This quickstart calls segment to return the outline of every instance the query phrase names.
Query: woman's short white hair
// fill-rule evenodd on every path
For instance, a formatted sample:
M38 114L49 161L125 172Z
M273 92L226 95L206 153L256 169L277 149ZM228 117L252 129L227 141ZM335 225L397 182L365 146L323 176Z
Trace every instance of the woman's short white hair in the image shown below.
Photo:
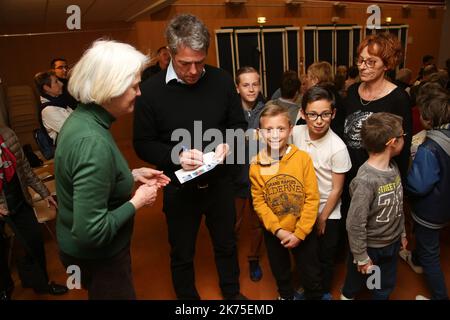
M122 95L132 84L137 77L148 62L148 57L137 50L131 45L109 40L97 40L92 45L83 55L71 71L68 86L68 90L75 99L84 103L96 103L100 105L108 101L112 98Z

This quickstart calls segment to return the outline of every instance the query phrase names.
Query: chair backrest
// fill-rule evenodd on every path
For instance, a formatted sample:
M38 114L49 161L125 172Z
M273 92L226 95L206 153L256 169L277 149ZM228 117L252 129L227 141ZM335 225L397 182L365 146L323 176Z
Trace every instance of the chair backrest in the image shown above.
M17 134L22 145L28 144L32 145L33 150L37 148L37 144L33 137L33 129L39 127L37 111L37 99L31 87L29 86L8 86L6 92L10 128Z
M55 219L57 214L57 209L52 206L48 207L47 205L47 201L45 200L40 200L35 202L34 201L33 205L36 217L38 222L40 223L44 223Z
M40 127L41 128L35 129L33 131L33 135L36 142L43 156L48 160L53 158L54 156L55 149L53 143L53 141L49 136L47 132L44 128Z
M47 201L41 198L41 196L29 187L28 189L32 198L33 202L33 206L35 213L37 219L39 223L44 223L55 219L57 214L57 209L52 206L48 207ZM56 197L56 187L54 177L48 172L43 172L37 176L44 182L44 183L50 192L53 197Z

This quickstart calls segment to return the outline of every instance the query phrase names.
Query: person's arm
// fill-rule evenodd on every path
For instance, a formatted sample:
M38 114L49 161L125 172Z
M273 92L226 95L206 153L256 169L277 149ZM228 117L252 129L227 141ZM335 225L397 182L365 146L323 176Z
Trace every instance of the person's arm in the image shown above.
M406 187L407 191L415 195L421 196L425 195L431 191L436 183L440 180L440 169L439 164L434 154L425 147L419 146L419 147L414 160L410 171L407 177L407 183Z
M140 158L148 163L155 165L160 169L166 172L176 171L177 167L171 160L171 156L172 146L166 143L162 142L158 132L158 125L157 116L149 102L145 96L145 89L142 89L143 91L141 96L136 99L136 104L134 112L134 131L133 142L136 153Z
M336 173L332 172L332 189L329 195L325 205L323 209L318 218L318 224L317 228L318 230L318 234L321 235L325 233L326 222L328 218L335 208L341 197L345 180L345 173Z
M324 234L326 225L326 221L335 208L341 197L343 191L345 180L345 173L351 169L351 161L346 147L337 152L333 154L331 159L332 181L332 189L328 197L327 201L318 218L317 229L319 235Z
M303 241L311 231L316 221L318 213L320 198L318 187L317 179L314 168L313 163L310 157L304 152L305 157L304 157L302 165L304 169L303 174L303 178L305 198L304 203L302 210L300 214L300 218L297 222L296 227L294 233L297 238Z
M370 211L370 207L373 201L373 191L368 186L369 181L365 181L358 178L355 178L351 183L350 187L352 191L352 197L346 221L346 228L348 233L349 245L354 258L358 263L358 265L365 265L370 260L367 251L367 230L366 228Z
M278 217L276 216L267 204L265 199L264 192L264 182L259 171L261 167L256 164L252 164L250 167L250 171L249 175L251 184L251 193L253 202L253 206L256 213L262 222L266 230L270 231L272 234L276 235L276 233L281 227Z
M71 113L68 109L58 107L50 106L46 106L42 111L42 120L45 126L50 128L54 131L58 133L59 133L64 123Z
M227 76L226 82L227 102L228 100L226 119L226 129L238 129L247 130L248 124L245 118L242 108L240 96L238 95L234 84L231 78ZM233 164L242 163L244 152L244 160L247 156L249 148L241 141L238 138L231 135L226 135L226 143L232 147L227 157L226 163ZM233 137L233 140L227 140L231 138L229 137Z
M15 154L17 159L17 165L22 167L20 168L24 174L25 184L30 187L44 199L48 198L51 195L50 192L43 182L36 175L32 169L27 158L26 157L23 151L23 149L16 134L11 130L11 132L13 135L13 144L18 144L18 152Z
M98 248L109 244L115 237L118 231L135 213L135 208L130 201L125 201L122 205L110 210L109 200L115 183L116 171L115 160L109 146L101 137L96 136L93 136L82 139L73 149L73 153L70 158L73 188L73 224L71 232L73 236L81 246Z
M394 158L396 161L400 171L402 180L402 184L405 185L406 179L407 174L410 162L411 153L410 152L411 148L412 136L412 108L410 99L407 93L403 90L401 90L401 95L394 104L393 109L393 113L398 115L403 118L403 131L407 134L404 138L404 145L402 150L400 154Z

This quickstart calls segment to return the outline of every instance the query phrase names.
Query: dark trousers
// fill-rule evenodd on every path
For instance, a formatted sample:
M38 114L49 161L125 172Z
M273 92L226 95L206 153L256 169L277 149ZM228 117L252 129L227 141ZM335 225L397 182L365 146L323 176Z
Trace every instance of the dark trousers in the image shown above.
M36 289L40 289L48 284L48 277L46 265L46 260L44 244L41 228L36 218L33 208L27 204L23 204L15 213L9 216L12 229L16 229L16 239L21 244L25 251L25 256L18 261L19 274L23 287L32 287ZM3 232L5 221L0 219L0 248L0 291L4 290L13 284L10 274L7 258L6 242L3 236Z
M248 254L248 261L258 261L260 257L261 253L261 249L263 238L263 228L259 219L253 207L251 198L240 198L235 198L236 214L236 223L235 228L236 236L239 237L240 230L244 216L247 216L250 227L249 231L250 243L250 250Z
M392 244L382 248L367 248L368 254L374 265L377 265L380 269L380 282L381 284L380 289L371 289L373 300L388 300L395 286L397 277L397 270L398 254L400 247L400 240L399 240ZM347 262L347 272L342 292L343 295L348 298L354 298L367 283L368 278L371 274L367 275L359 272L355 263L353 263L354 258L350 251Z
M264 231L264 237L269 260L273 276L276 280L279 294L283 299L288 299L294 297L294 290L291 271L291 261L290 252L292 253L300 276L300 280L304 289L306 299L321 299L322 295L320 265L318 255L318 242L316 232L314 229L298 246L290 250L282 246L280 240L270 232Z
M414 263L423 267L425 278L428 286L431 292L431 299L436 300L448 300L448 295L444 275L441 268L440 257L440 230L427 228L415 222L414 223L414 230L416 242L416 247L413 253L413 261Z
M335 261L336 253L338 248L341 223L341 219L327 219L326 224L325 233L319 237L319 260L321 265L322 277L322 288L325 293L330 293L333 276L335 265Z
M11 277L9 268L8 263L8 244L6 239L5 239L3 230L4 226L4 222L0 220L0 276L0 292L4 291L12 287L13 286L13 282Z
M206 186L186 185L179 187L170 185L165 188L164 195L164 210L168 227L168 234L171 247L171 268L173 285L178 299L200 299L195 285L194 258L197 235L203 214L205 215L205 220L213 245L216 266L219 277L219 284L224 298L231 298L239 293L239 269L234 229L236 217L231 183L226 180L215 182Z
M81 272L81 283L83 287L88 290L88 296L89 300L132 300L136 299L135 291L133 282L131 266L130 246L129 244L117 254L110 258L96 259L79 259L66 254L60 251L60 259L66 268L71 265L75 265L79 267Z

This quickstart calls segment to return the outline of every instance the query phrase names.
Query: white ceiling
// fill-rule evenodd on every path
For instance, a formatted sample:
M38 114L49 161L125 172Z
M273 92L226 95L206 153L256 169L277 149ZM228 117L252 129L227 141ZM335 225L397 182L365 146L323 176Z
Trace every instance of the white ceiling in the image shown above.
M144 15L153 13L175 2L177 0L0 0L0 26L35 25L53 25L64 24L69 16L66 12L67 7L71 5L78 5L81 10L81 19L82 23L111 22L124 21L128 22Z

